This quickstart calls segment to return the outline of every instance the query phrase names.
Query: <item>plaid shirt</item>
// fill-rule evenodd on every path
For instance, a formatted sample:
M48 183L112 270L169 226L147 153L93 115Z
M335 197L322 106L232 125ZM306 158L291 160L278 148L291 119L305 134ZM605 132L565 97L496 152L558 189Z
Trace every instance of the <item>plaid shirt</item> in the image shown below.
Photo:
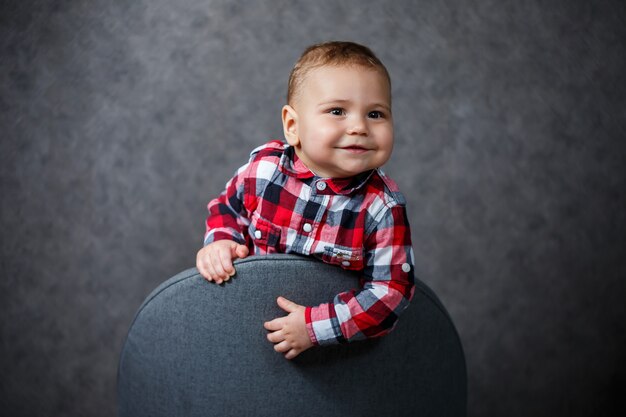
M332 302L306 308L305 314L308 333L314 344L330 344L381 336L392 330L400 313L405 309L413 295L414 286L413 269L413 254L404 198L393 181L384 175L381 170L372 170L347 179L328 179L315 176L296 155L293 148L279 141L272 141L253 150L248 163L240 168L227 184L224 192L208 204L209 215L206 221L205 245L217 240L228 239L247 245L251 254L292 253L316 257L327 263L349 270L361 271L360 290L353 290L336 295Z

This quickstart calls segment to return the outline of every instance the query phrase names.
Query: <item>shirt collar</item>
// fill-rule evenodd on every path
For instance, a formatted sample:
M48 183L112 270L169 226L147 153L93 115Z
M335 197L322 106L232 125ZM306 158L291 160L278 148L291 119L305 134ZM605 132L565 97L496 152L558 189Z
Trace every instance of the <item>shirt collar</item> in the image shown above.
M286 145L279 167L280 171L290 176L300 179L304 179L313 178L315 182L323 181L329 186L322 190L317 190L317 194L336 194L347 195L361 188L369 179L376 170L369 170L352 177L344 178L322 178L315 175L296 154L294 149L291 145Z

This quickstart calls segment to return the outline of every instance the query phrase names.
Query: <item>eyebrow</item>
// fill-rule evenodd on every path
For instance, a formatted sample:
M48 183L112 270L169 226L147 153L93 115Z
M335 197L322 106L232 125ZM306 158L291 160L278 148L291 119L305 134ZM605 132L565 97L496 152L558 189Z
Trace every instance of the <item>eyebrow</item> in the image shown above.
M317 107L324 107L333 104L341 104L350 103L350 100L342 99L334 99L332 100L328 100L321 103L319 103ZM380 107L386 109L387 111L391 111L391 107L388 105L381 103L377 102L372 104L371 105L371 106L376 107Z

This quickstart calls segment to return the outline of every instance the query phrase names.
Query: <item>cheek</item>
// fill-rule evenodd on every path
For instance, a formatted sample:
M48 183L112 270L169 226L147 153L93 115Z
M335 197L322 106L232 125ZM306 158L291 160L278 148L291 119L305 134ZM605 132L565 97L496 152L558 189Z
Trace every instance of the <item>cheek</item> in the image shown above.
M380 141L381 145L382 146L386 148L391 148L393 145L393 128L380 126L382 127L377 132L377 136Z
M316 142L326 139L334 134L337 130L337 126L334 124L323 118L312 118L305 123L307 124L303 124L303 132L305 132L305 135L312 139Z
M342 133L337 127L330 124L319 124L315 129L312 135L314 146L319 147L317 148L331 146L342 137Z
M321 120L316 127L317 131L327 139L337 134L340 130L339 124L333 123L325 120Z

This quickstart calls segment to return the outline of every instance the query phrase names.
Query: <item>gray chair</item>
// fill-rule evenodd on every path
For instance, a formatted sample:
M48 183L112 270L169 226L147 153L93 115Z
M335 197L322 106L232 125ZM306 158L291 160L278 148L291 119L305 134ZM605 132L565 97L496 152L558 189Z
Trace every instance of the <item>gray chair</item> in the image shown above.
M195 269L189 269L166 281L153 291L140 307L131 326L121 353L118 372L118 410L121 417L168 416L466 416L467 380L463 349L453 323L437 296L422 282L417 281L414 299L392 333L382 338L336 346L310 349L291 361L284 359L267 340L263 322L283 314L276 304L277 295L282 295L300 304L314 305L331 300L335 293L358 286L356 275L312 259L290 255L272 255L261 257L251 257L236 262L237 275L223 286L207 283Z

